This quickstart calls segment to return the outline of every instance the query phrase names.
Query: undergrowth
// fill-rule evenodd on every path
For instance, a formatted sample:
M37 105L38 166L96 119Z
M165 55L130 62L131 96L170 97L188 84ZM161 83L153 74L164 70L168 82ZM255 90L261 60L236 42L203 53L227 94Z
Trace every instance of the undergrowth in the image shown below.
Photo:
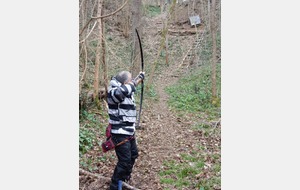
M189 189L212 190L221 188L221 155L220 132L220 128L215 129L209 126L204 126L199 124L192 127L193 130L198 131L196 134L203 134L202 138L202 142L199 142L199 144L195 144L192 148L180 153L177 159L168 160L164 161L163 166L159 172L160 180L161 184L166 184L165 190L174 189L183 190ZM200 135L198 137L194 136L191 138L199 138Z
M204 122L190 127L195 131L199 131L195 134L202 134L201 139L203 140L196 145L197 148L192 150L188 150L184 153L181 153L179 159L170 160L164 162L164 166L159 173L160 177L160 182L167 185L166 190L169 188L174 189L198 189L203 190L220 189L221 185L221 166L220 143L220 128L213 128ZM188 112L197 117L204 119L214 120L221 117L221 92L221 68L220 64L217 64L217 98L213 99L211 89L211 65L207 64L198 67L181 79L175 85L165 88L170 97L168 102L170 107L175 110L178 115L184 115Z
M100 110L99 112L82 110L80 114L79 140L79 161L80 165L84 168L86 168L91 171L96 169L96 167L92 165L96 162L94 160L88 157L88 153L93 150L96 149L100 150L99 137L103 137L105 132L106 124L107 123L101 122L101 118L105 118L105 115L107 115ZM104 159L101 157L97 158L100 159Z
M144 8L145 15L148 17L154 17L160 14L161 12L161 10L159 6L149 5L145 5Z
M145 82L144 85L143 99L146 100L154 101L158 101L158 95L153 84L149 85L149 87L147 86L147 82ZM136 87L135 98L135 102L138 106L140 103L141 89L142 87L143 86L139 85Z
M211 85L211 66L207 64L200 67L196 70L192 71L190 74L179 80L177 84L166 88L167 93L171 96L168 102L170 106L178 111L188 112L197 114L198 113L203 112L210 116L211 120L212 119L220 117L221 95L221 68L220 64L217 64L217 98L215 99L212 98Z
M193 151L195 152L180 154L180 161L175 160L165 161L163 165L163 169L159 172L160 180L161 184L167 184L176 188L177 189L184 189L182 188L209 190L214 189L221 186L221 178L220 173L221 169L221 165L219 161L216 161L221 158L217 155L212 155L210 159L216 160L214 164L208 168L204 159L203 155L201 155L200 151ZM209 169L215 174L210 177L205 177L205 175ZM166 190L169 188L164 188Z

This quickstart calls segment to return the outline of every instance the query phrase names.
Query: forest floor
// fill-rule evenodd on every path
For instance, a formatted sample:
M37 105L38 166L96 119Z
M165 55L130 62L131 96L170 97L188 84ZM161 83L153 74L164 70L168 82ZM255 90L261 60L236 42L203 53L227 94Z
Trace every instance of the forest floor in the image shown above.
M186 68L179 67L179 64L171 64L162 68L160 72L153 82L157 96L156 101L145 101L141 117L141 123L142 129L136 131L136 136L139 152L139 156L134 166L131 180L127 183L138 189L147 190L177 189L173 183L161 183L161 179L160 172L168 167L164 164L169 161L174 161L180 163L184 162L182 155L184 154L189 155L198 152L203 156L204 166L202 172L195 175L196 177L189 180L198 181L202 178L209 178L214 175L211 167L217 161L210 156L213 154L221 155L221 138L220 134L221 122L216 122L214 127L220 132L216 135L206 135L202 130L195 130L191 127L204 121L192 114L182 114L180 115L168 107L168 101L169 97L165 90L166 87L174 85L178 81L180 77L186 75ZM113 173L114 168L117 162L114 150L107 153L108 162L98 163L98 170L97 174L110 179ZM109 189L109 181L101 179L95 179L81 174L80 181L80 189L105 189ZM154 26L161 20L158 16L147 20L148 26L145 39L150 39L157 31L157 26ZM199 187L188 187L190 188L181 187L180 189L199 189ZM221 189L219 184L213 189ZM199 146L205 147L200 151ZM216 160L220 162L220 157Z

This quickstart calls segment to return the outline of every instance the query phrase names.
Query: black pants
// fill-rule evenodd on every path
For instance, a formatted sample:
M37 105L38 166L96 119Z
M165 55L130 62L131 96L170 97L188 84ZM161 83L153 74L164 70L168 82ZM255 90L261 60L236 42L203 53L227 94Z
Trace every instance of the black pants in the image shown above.
M138 157L138 151L135 138L134 138L115 148L115 151L118 158L118 162L114 170L114 171L113 175L111 179L110 190L118 190L118 181L120 180L124 181L129 179L132 171L133 166L137 157ZM112 138L113 140L116 144L123 141L125 139L129 137L128 135L112 134Z

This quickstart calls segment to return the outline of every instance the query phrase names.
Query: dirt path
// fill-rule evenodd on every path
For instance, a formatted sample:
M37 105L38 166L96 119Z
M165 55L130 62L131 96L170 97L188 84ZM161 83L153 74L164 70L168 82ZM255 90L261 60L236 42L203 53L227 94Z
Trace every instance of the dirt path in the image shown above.
M143 121L142 125L145 129L137 131L138 144L140 152L140 156L137 161L135 167L133 177L136 180L132 182L132 185L142 189L153 189L157 190L162 188L159 184L159 177L158 175L159 171L162 167L163 161L177 157L177 152L179 139L185 136L185 131L184 130L186 123L177 121L179 120L169 109L167 104L168 96L164 90L164 88L173 84L179 79L176 77L172 77L177 69L177 65L171 65L157 78L156 91L159 97L157 102L153 104L145 110L144 110L142 114Z

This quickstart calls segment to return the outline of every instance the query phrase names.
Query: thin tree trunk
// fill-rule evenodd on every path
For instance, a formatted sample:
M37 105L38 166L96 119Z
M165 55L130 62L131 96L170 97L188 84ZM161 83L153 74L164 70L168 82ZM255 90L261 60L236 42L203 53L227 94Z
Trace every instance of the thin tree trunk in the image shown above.
M211 28L212 46L212 60L211 58L212 66L212 96L214 100L216 97L216 60L216 50L217 52L216 43L216 38L215 15L215 10L216 4L215 0L212 0L211 7L211 11L210 9L211 14L210 18L211 22Z
M128 6L122 10L122 15L120 19L120 23L122 31L123 34L125 38L128 38L129 36L129 12L130 14L129 10L129 6ZM123 4L124 2L126 0L123 0Z
M96 50L95 68L94 79L94 92L93 97L96 101L98 99L99 87L99 71L100 67L101 51L101 39L100 41L102 34L102 20L101 18L97 20L98 24L99 39ZM98 5L98 7L97 16L101 16L102 12L102 1L104 0L99 0Z
M86 44L86 40L85 42L84 40L83 45L85 57L83 67L83 71L80 82L79 91L79 95L81 92L83 82L84 84L86 73L87 67L88 57Z
M139 43L136 34L135 29L137 29L141 37L143 32L140 22L141 22L141 12L142 4L141 0L133 0L132 3L132 32L133 46L132 65L133 63L132 67L131 72L133 76L135 76L139 73L140 69L140 59L135 58L140 54L139 49Z
M107 92L108 79L107 72L106 55L105 42L105 27L103 19L102 21L102 36L101 40L102 44L101 42L102 55L103 71L103 77L105 92L106 92L105 95Z
M207 0L207 18L208 28L210 28L211 20L210 22L211 14L211 0Z
M87 67L87 58L88 56L87 51L86 42L82 42L84 43L81 43L81 50L84 50L83 54L84 56L82 63L82 70L83 70L81 78L79 84L79 94L81 93L82 85L85 79L85 75ZM80 7L81 11L81 25L83 26L85 24L87 11L87 1L85 0L81 0ZM79 53L80 58L81 57L81 53ZM79 64L81 63L80 61Z
M127 39L129 36L129 28L130 22L129 24L130 19L130 15L129 6L127 6L125 12L125 24L124 22L125 27L124 31L124 35Z
M176 0L173 0L172 3L173 7L174 5L174 10L172 14L173 14L173 22L172 22L174 26L177 22L177 18L178 20L177 14L174 14L174 12L177 12L178 6L176 2Z
M204 14L204 9L203 5L204 7L203 0L201 0L199 1L200 9L200 14L201 24L203 22Z

